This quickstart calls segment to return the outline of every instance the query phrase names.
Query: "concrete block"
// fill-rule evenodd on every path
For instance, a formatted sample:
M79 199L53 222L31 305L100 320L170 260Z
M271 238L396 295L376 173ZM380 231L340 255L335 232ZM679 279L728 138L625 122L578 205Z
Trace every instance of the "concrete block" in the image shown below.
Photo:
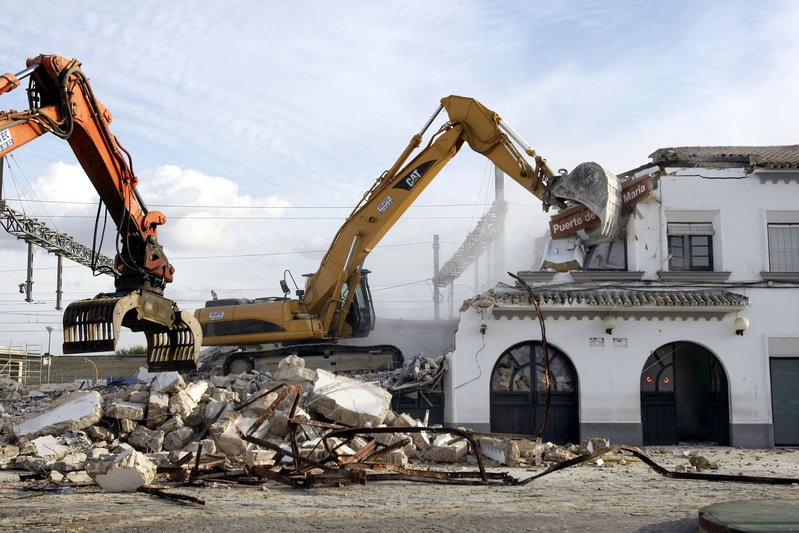
M146 390L131 390L127 396L126 401L134 403L140 403L147 404L148 402L150 393Z
M274 450L254 449L246 450L245 461L248 466L253 466L270 465L273 463L276 453Z
M188 391L184 389L170 396L169 405L169 413L184 417L189 416L198 403L191 397Z
M169 394L162 392L151 392L148 399L147 422L147 426L152 428L164 422L168 413L169 403Z
M425 452L424 456L425 460L436 462L445 462L452 463L456 462L465 456L468 450L468 442L464 440L460 440L441 445L433 446Z
M202 444L202 454L211 454L216 453L217 449L214 440L210 438L206 438L199 441L188 443L183 449L184 452L189 452L196 453L200 444Z
M87 436L93 441L112 442L115 438L115 434L109 429L104 427L93 425L95 426L89 426L85 431Z
M155 478L156 467L143 453L133 450L128 450L118 455L87 462L87 474L104 490L108 492L132 492L145 485L152 483Z
M2 445L0 448L0 465L8 463L16 458L19 454L19 447L12 445Z
M243 413L249 416L253 416L258 417L269 408L278 396L278 393L274 392L260 397L244 409ZM258 391L252 395L262 394L262 391Z
M202 416L205 423L210 423L222 415L219 414L227 410L232 411L232 404L229 402L212 400L205 405Z
M393 465L406 466L408 462L408 457L403 449L397 449L384 455L379 457L376 462L383 464L389 464Z
M136 421L128 419L123 419L119 421L120 429L120 436L126 436L132 432L138 427L138 423Z
M479 444L483 456L508 466L514 467L519 465L521 458L521 453L518 445L511 439L488 437L479 437Z
M188 395L195 403L199 403L202 398L203 394L207 391L208 387L208 382L204 380L199 381L190 383L186 386L185 391Z
M163 445L163 449L168 451L181 449L194 438L194 431L192 428L184 426L173 431L165 435Z
M147 404L119 401L115 401L105 407L105 416L111 418L141 421L145 419L145 415Z
M97 423L102 417L102 400L100 394L96 391L78 391L64 395L55 405L44 412L26 419L22 422L13 426L14 434L19 438L23 437L32 438L42 435L60 435L67 431L74 431L83 429Z
M401 414L397 415L395 419L391 425L393 427L415 427L419 426L419 422L405 412Z
M175 416L170 418L158 427L159 430L163 431L165 435L185 426L185 424L182 418L178 416Z
M238 437L236 430L236 426L243 432L247 431L254 421L253 418L244 417L238 412L231 409L223 413L218 420L210 427L209 432L211 436L216 444L217 450L231 457L236 457L243 456L246 449L246 443Z
M135 447L137 449L146 453L155 452L159 452L162 450L165 436L163 431L157 430L152 430L148 429L144 426L138 426L128 437L128 443Z

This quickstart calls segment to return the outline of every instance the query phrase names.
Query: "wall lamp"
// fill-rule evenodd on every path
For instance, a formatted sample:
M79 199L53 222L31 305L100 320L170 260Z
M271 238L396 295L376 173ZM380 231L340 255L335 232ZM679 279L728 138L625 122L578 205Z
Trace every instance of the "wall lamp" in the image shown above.
M735 319L734 324L734 328L737 335L743 336L744 332L749 328L750 323L748 319L740 316Z
M602 319L602 326L606 334L611 335L613 330L617 325L617 320L613 315L608 315Z

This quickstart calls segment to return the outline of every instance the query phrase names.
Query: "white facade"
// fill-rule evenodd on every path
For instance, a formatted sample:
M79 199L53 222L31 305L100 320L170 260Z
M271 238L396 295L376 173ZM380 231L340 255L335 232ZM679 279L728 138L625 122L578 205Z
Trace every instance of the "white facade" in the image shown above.
M628 181L651 172L652 193L634 206L626 224L626 272L579 271L528 274L527 279L541 302L547 344L559 350L574 367L578 437L608 437L619 444L653 444L663 437L654 426L661 423L674 425L678 440L712 440L735 446L774 447L770 358L799 358L799 272L771 272L767 224L799 223L799 149L795 147L739 148L734 157L714 155L710 147L655 152L655 165L627 177ZM497 404L511 397L507 393L492 399L492 372L501 356L514 346L542 341L538 317L523 288L494 289L462 313L446 383L445 422L486 431L518 427L502 418L511 411ZM669 232L688 235L693 227L711 237L712 270L700 271L674 268L677 241L669 240ZM679 364L657 376L649 355L666 356L681 349L687 355L671 356ZM691 375L705 372L715 384L700 387L703 397L691 383ZM646 402L675 401L675 405L663 412ZM646 396L651 380L668 392ZM735 322L739 316L748 319L748 328L739 335ZM703 425L720 422L720 432L703 432ZM616 320L611 333L605 332L609 316ZM524 416L524 407L514 407L512 417ZM705 401L721 403L709 413ZM655 301L659 291L674 297ZM697 258L707 247L696 247ZM711 371L700 365L707 358ZM643 296L630 302L628 295Z

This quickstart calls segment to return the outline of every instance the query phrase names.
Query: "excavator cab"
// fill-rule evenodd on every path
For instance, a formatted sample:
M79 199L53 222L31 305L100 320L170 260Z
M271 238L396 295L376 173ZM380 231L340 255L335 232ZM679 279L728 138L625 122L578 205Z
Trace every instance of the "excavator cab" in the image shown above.
M352 337L366 337L374 329L375 321L375 315L371 293L368 281L368 276L369 270L361 269L361 280L356 287L355 294L345 321L352 329Z

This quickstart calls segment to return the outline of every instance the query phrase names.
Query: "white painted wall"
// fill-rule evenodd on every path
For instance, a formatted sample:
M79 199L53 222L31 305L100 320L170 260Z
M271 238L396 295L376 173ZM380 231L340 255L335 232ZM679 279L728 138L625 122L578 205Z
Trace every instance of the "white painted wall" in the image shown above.
M653 281L652 288L659 287L658 272L668 270L666 221L714 223L714 270L732 273L724 285L727 290L750 297L751 306L739 314L750 319L750 327L743 336L735 335L733 324L737 313L728 313L717 320L698 319L690 313L650 320L617 316L618 324L611 337L604 334L600 319L546 319L547 341L568 355L577 370L579 386L580 420L584 423L640 423L640 375L649 353L668 342L687 341L702 345L718 357L728 376L731 424L771 424L768 348L768 337L799 338L799 289L796 284L764 283L759 272L768 270L766 223L769 217L794 217L799 223L799 182L762 183L758 176L741 170L682 169L678 175L662 177L651 196L638 204L628 227L628 269L645 272L644 279ZM446 384L449 398L445 420L453 424L489 424L490 379L493 366L503 352L518 342L542 339L538 323L533 310L529 319L496 319L471 309L461 313L454 352L450 354L450 371ZM590 338L604 338L604 347L591 346ZM570 282L570 274L558 274L556 283ZM485 336L480 334L480 323L487 325Z

